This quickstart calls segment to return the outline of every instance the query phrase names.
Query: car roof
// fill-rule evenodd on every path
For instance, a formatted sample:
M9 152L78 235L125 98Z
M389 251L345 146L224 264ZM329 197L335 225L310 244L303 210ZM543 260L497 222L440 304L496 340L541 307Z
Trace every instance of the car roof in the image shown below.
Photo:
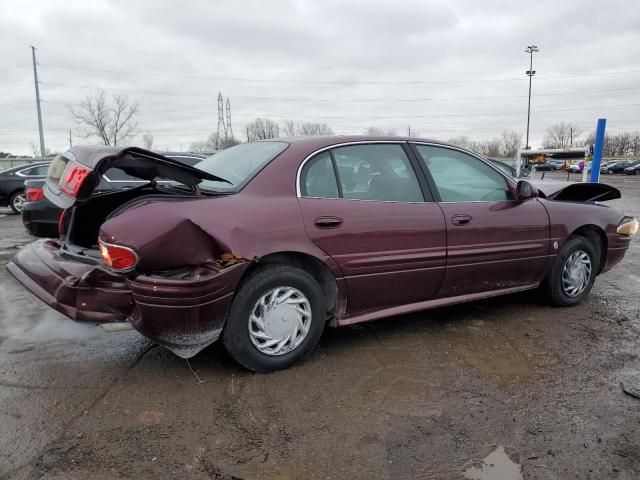
M37 162L27 163L7 168L3 170L0 171L4 172L17 171L27 168L35 167L43 165L47 165L51 162L47 161L41 161Z
M430 143L458 148L462 148L453 144L437 140L417 137L395 136L381 136L359 135L341 135L339 136L322 136L294 137L274 138L261 141L278 141L293 144L312 144L316 147L321 148L344 143L357 142L386 142L405 142Z

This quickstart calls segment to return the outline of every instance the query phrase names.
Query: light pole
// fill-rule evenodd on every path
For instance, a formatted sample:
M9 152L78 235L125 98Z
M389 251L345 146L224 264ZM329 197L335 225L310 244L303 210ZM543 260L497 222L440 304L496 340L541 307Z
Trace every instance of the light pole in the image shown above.
M535 45L531 45L526 48L525 52L530 54L530 68L525 72L529 77L529 85L528 104L527 123L526 140L526 144L525 148L526 150L530 149L529 142L530 113L531 101L532 78L536 71L532 67L532 63L533 53L539 51L539 48Z

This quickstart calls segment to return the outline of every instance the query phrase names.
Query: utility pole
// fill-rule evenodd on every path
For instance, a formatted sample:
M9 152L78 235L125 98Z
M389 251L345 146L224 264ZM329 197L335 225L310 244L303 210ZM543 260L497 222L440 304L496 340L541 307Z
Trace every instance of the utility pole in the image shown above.
M228 129L228 136L233 139L233 134L231 122L231 107L230 100L227 96L226 105L226 125L225 138L227 138L227 134L226 133Z
M408 129L408 137L411 137L411 128L409 124Z
M246 129L247 143L251 142L250 141L249 134L249 127L246 127Z
M570 144L571 148L573 144L573 128L574 127L570 126Z
M529 85L528 104L527 121L526 140L526 144L525 148L526 150L530 149L529 142L530 116L531 97L532 83L532 78L536 71L532 67L532 61L533 53L539 51L539 48L535 45L529 45L525 50L525 52L530 54L530 68L526 73L529 77Z
M221 92L219 92L218 99L218 142L222 141L222 134L224 134L226 139L226 130L224 120L224 102L223 97Z
M69 144L69 148L72 148L73 144L72 143L72 133L70 129L69 131L69 138L68 136Z
M35 51L35 47L31 45L32 53L33 67L34 75L34 79L36 99L38 122L39 129L40 149L40 157L43 158L46 156L46 152L45 148L43 130L42 118L40 102L39 87L36 58Z

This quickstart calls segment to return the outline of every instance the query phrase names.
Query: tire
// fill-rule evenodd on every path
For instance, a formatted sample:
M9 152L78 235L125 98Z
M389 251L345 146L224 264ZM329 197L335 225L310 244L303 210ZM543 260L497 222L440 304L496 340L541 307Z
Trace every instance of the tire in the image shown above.
M577 305L583 301L589 294L594 283L598 270L599 260L599 256L592 242L585 237L576 235L577 236L570 237L563 247L558 256L555 263L544 282L543 287L549 300L553 305L566 307ZM590 264L588 280L582 282L583 286L572 294L571 287L566 287L567 284L571 285L570 280L574 278L569 274L571 262L578 260L579 264L582 258L586 262L585 254ZM567 267L567 272L565 272L565 264Z
M15 214L21 214L23 205L26 199L24 191L19 191L13 193L10 198L9 205Z
M319 343L326 321L326 305L322 289L316 280L307 272L299 268L283 264L272 264L264 267L256 272L241 286L232 303L222 337L224 346L233 359L247 369L258 372L269 372L286 368L305 357ZM295 345L290 341L278 352L266 352L270 349L277 348L280 342L274 347L265 347L275 340L286 338L286 332L290 332L293 324L294 336L298 334L299 343ZM276 298L285 298L293 289L297 292L281 303L260 304L260 300L272 298L274 292L279 289L285 292L284 296L276 293ZM307 300L307 304L297 303L301 309L310 313L308 317L299 315L290 302L302 302L302 298ZM292 319L297 316L306 318L298 323ZM306 330L306 334L300 339L302 330ZM277 332L280 327L285 333ZM264 307L272 307L271 312ZM259 335L267 336L266 340ZM277 308L281 309L279 314Z
M614 173L613 170L607 170L607 174L613 174Z

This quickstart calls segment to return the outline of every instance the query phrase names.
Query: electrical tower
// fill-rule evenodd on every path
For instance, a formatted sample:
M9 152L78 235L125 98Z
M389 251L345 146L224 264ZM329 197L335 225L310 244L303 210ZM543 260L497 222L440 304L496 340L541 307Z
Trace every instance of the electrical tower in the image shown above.
M224 102L223 97L221 92L219 92L218 99L218 140L222 139L223 132L226 139L227 135L225 124L224 117Z
M231 121L231 107L230 100L227 96L226 105L226 123L225 138L233 138L233 133Z

